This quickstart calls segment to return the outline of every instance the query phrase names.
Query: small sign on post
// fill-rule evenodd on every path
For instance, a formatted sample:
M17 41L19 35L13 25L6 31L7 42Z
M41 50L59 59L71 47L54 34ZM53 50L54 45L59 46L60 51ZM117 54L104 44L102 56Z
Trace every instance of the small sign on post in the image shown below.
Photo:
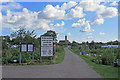
M20 52L27 52L27 44L20 44Z
M28 52L34 52L34 45L32 44L28 44Z
M19 61L21 65L21 52L32 52L32 62L34 62L34 44L30 43L32 44L21 44L20 42L20 61Z

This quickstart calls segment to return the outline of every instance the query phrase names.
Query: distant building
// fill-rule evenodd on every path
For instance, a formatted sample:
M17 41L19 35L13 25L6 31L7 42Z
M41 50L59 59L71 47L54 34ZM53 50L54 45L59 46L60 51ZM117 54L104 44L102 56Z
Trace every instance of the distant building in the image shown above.
M70 45L71 44L69 40L67 40L67 36L65 36L65 40L60 40L58 43L58 45Z

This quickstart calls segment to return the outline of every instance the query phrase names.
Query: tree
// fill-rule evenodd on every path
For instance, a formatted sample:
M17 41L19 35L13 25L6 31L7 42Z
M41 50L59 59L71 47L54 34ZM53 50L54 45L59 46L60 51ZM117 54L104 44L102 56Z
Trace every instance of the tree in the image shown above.
M81 49L82 48L78 45L80 44L75 41L73 41L71 45L71 48L77 48Z
M11 36L13 44L17 44L17 46L20 42L25 43L30 43L34 42L36 36L34 30L30 32L29 29L27 32L25 29L21 29L15 32L11 33Z
M6 36L1 36L2 38L2 49L8 49L8 45L10 41L10 37L8 35Z

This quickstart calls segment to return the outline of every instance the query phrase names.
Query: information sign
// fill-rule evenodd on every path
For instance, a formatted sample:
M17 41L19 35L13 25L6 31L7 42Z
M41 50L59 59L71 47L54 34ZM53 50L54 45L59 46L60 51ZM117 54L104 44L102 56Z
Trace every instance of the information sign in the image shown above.
M53 56L53 37L51 36L41 36L41 56Z
M34 51L34 47L33 44L28 44L28 52L33 52Z
M20 51L23 52L27 52L27 44L21 44L20 48L21 46Z

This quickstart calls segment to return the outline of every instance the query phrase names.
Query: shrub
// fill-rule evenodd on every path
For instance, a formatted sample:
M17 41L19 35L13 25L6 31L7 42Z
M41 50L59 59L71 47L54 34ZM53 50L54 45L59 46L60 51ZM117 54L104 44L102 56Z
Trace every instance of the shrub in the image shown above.
M114 53L112 48L109 48L105 50L102 57L103 58L107 59L105 61L106 64L110 64L114 62L115 60L115 58Z

